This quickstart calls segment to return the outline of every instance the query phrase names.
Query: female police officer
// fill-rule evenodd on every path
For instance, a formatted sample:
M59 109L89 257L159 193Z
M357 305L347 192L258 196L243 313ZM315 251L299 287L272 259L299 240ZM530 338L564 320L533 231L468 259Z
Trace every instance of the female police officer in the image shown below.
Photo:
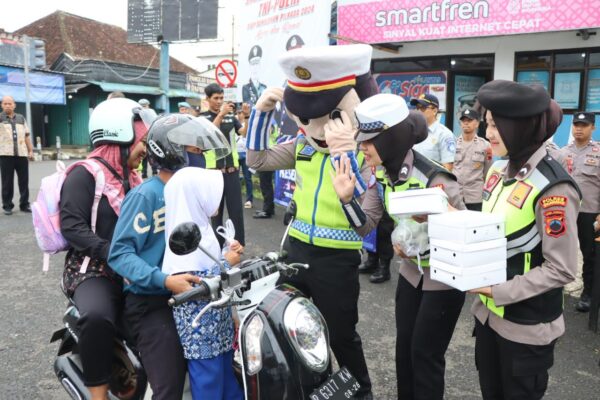
M348 159L343 156L336 162L336 175L331 177L349 222L356 232L364 236L376 225L388 204L388 193L435 186L441 187L447 194L451 205L460 209L464 208L458 185L454 176L444 168L411 149L413 145L426 139L428 134L427 125L423 116L417 112L409 112L405 101L399 96L388 94L379 94L363 101L355 110L359 125L358 141L366 161L373 169L378 165L384 165L386 177L381 184L383 199L379 193L375 177L362 177L370 183L361 206L353 196L356 177L352 174ZM403 257L396 295L396 324L397 328L396 363L398 399L443 399L444 390L445 354L465 298L464 293L430 279L429 268L423 268L423 274L419 270L416 259L409 259L395 246L396 253ZM342 120L330 120L325 132L344 129ZM421 267L428 267L427 251L421 254Z
M476 320L476 360L483 399L542 399L547 387L549 369L553 363L553 353L556 339L564 333L565 328L562 314L564 285L574 280L577 269L577 218L580 196L578 187L557 161L548 155L543 142L553 135L562 118L562 111L542 86L527 86L508 81L497 80L483 85L477 95L480 104L486 109L487 135L494 155L507 158L494 164L489 171L483 194L483 211L505 215L505 232L507 239L507 282L497 285L472 291L480 294L471 308Z

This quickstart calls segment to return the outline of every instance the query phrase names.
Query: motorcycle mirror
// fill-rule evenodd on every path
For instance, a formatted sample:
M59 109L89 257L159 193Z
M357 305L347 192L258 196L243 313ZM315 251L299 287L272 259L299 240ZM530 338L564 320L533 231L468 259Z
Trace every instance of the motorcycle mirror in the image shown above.
M197 224L193 222L185 222L176 226L169 238L169 247L172 252L177 255L184 255L189 254L198 249L198 247L202 237L200 230Z
M297 207L296 202L292 200L288 205L284 216L283 223L287 226L291 221L291 220L295 218L297 211Z

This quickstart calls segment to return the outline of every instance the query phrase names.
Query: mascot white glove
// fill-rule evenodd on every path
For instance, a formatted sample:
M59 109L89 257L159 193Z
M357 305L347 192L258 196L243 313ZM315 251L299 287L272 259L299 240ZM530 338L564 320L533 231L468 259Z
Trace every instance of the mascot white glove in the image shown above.
M341 111L341 119L336 118L331 120L324 126L325 138L329 149L329 153L333 156L339 155L346 152L355 150L357 145L354 138L355 137L356 129L352 123L351 119L345 111Z
M255 106L256 110L263 112L268 112L273 110L276 106L277 102L283 102L283 97L284 89L277 87L270 87L265 90L258 100Z

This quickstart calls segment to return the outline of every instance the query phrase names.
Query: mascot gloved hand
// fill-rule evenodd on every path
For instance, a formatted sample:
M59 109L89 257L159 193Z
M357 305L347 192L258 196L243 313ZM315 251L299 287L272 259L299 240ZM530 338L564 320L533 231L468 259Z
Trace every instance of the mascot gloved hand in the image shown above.
M279 87L270 87L265 90L258 100L255 106L256 110L263 112L268 112L274 110L276 106L277 102L283 102L283 97L284 89Z
M353 124L351 119L345 111L340 111L340 118L335 118L328 121L324 126L325 140L328 146L330 154L334 156L337 156L350 151L354 151L357 145L354 138L356 131L356 126Z

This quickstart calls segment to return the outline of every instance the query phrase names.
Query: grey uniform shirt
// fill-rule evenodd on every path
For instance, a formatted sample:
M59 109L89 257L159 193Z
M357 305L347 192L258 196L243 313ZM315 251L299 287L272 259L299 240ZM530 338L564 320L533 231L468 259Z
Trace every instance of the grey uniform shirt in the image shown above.
M465 204L482 203L482 198L483 184L488 171L492 163L492 157L490 144L486 140L476 136L470 141L465 141L462 135L457 140L455 159L452 171L457 178L460 188Z
M536 225L542 239L542 252L544 261L541 266L532 268L525 274L516 276L510 280L492 287L492 295L496 306L504 306L520 302L553 289L563 287L574 280L577 272L577 254L578 250L577 229L577 215L579 211L579 197L575 188L567 183L559 183L549 189L543 194L542 198L554 196L564 196L567 200L565 206L557 205L545 209L540 205L541 199L536 203L535 208ZM483 325L487 321L492 329L505 339L520 343L532 345L547 345L564 333L565 327L563 315L548 323L541 323L534 325L522 325L501 318L489 310L477 296L470 310ZM565 233L557 237L550 236L546 232L546 225L544 213L554 210L564 212ZM536 166L546 154L546 149L542 146L526 163L532 166ZM535 168L531 168L524 176L516 176L518 180L526 179ZM504 174L501 179L506 180Z
M363 200L361 206L367 217L366 223L359 228L355 228L356 232L363 237L367 235L372 229L376 227L385 210L385 206L382 198L380 197L377 185L371 185L367 190ZM410 259L401 259L399 272L415 289L419 284L423 277L423 285L422 289L426 291L454 289L440 282L430 279L430 267L423 268L423 276L420 272L417 265ZM428 187L440 186L448 196L449 204L460 210L465 209L457 182L453 180L444 174L439 174L432 179ZM409 151L403 163L409 166L407 177L412 174L414 156L412 151ZM369 169L366 176L363 173L363 179L368 183L371 172ZM389 177L385 177L389 182Z
M439 163L453 163L454 161L456 146L456 142L454 134L446 127L437 121L428 127L428 135L427 139L420 143L416 144L413 148L426 157Z
M600 214L600 143L591 141L582 148L578 148L574 142L560 150L565 159L566 168L569 173L578 184L583 196L580 212Z

